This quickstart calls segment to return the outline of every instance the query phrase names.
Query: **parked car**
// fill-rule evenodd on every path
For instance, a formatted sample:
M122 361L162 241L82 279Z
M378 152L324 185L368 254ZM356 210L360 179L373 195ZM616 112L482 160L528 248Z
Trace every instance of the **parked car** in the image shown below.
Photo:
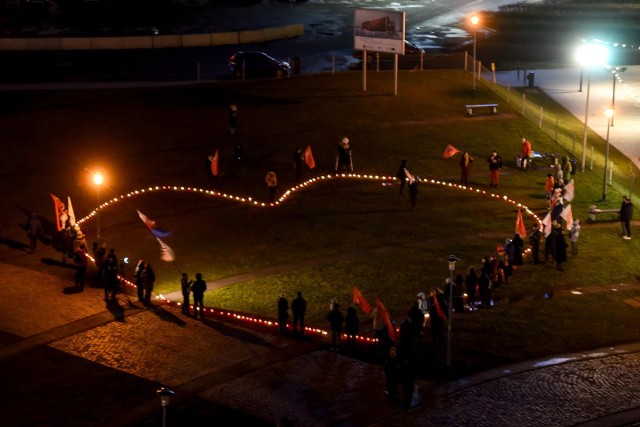
M247 79L273 77L280 78L290 75L291 68L288 62L282 61L274 58L263 52L255 51L235 52L230 58L228 63L229 71L234 78L242 79L243 77Z

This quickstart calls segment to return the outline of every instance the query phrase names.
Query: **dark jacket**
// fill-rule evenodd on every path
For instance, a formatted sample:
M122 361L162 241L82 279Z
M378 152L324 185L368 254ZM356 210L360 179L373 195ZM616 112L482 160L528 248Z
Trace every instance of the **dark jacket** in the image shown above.
M623 221L629 221L632 219L633 213L633 206L631 202L632 201L623 201L619 212L620 214L620 220Z
M330 324L330 329L333 331L338 332L342 331L343 324L344 320L344 316L340 311L337 303L332 310L328 314L327 319Z

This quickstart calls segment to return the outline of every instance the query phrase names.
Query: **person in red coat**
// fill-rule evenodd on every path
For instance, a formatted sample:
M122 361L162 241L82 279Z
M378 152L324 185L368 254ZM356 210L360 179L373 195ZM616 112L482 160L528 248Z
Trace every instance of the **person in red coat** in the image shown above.
M528 139L523 137L522 139L521 156L521 167L524 171L524 169L528 169L530 166L530 157L532 150L531 143Z

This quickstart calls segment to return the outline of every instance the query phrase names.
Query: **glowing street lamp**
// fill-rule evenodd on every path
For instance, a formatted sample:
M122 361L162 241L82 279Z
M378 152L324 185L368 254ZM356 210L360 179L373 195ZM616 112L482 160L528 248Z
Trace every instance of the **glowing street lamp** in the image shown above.
M608 50L604 45L598 44L583 44L576 50L576 59L587 71L587 91L585 105L585 114L583 136L583 145L581 170L583 173L585 169L586 159L587 132L588 126L588 114L591 78L591 68L594 66L602 65L606 63L609 54Z
M96 172L93 176L93 181L96 186L97 203L96 218L96 238L99 242L100 236L100 208L99 210L100 202L100 187L104 181L104 177L100 172Z
M607 186L607 178L609 158L609 131L613 121L614 111L612 107L608 107L605 111L606 116L608 121L607 126L606 142L605 161L604 169L603 186L603 190L602 201L606 200Z
M611 68L613 79L612 100L611 107L612 111L615 107L615 100L616 82L617 80L621 80L620 73L626 72L627 68L628 67L613 67L615 68ZM612 115L611 119L611 123L610 126L613 127L614 125L614 118Z
M455 263L460 260L453 254L446 257L449 264L450 277L449 288L449 295L448 318L448 325L447 348L447 358L446 363L449 368L452 366L451 361L452 329L453 300L454 286L454 280L453 276L455 269Z
M473 15L470 19L472 25L473 31L473 59L472 63L473 67L473 91L475 96L476 90L476 30L479 23L479 18L477 15Z

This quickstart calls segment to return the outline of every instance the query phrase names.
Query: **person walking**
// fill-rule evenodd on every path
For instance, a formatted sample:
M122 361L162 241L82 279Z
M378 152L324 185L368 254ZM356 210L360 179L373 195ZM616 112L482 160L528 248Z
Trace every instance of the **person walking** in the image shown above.
M145 271L145 265L146 265L145 261L141 259L137 264L134 271L135 284L137 291L138 302L144 303L144 293Z
M338 351L339 347L342 330L343 329L344 317L339 307L339 303L336 303L328 314L327 319L330 325L331 339L331 350Z
M277 303L278 322L279 328L280 333L286 334L287 330L287 322L289 315L288 311L289 309L289 305L284 293L281 293Z
M304 319L306 311L307 305L306 301L303 297L301 292L299 291L296 298L292 301L291 306L293 317L293 334L296 335L298 334L298 324L299 326L299 333L302 337L304 334Z
M622 199L621 207L619 212L621 225L622 225L623 237L626 241L631 239L631 234L630 223L632 219L633 213L633 205L630 199L625 195Z
M474 159L469 153L465 151L462 155L459 161L460 170L461 174L461 183L464 185L468 184L468 180L470 171L470 166Z
M144 287L144 304L147 306L151 305L151 300L155 282L156 278L155 274L152 268L151 264L147 263L145 267L145 271L144 276L145 274Z
M529 235L529 243L531 247L532 259L532 264L539 264L539 251L541 236L541 232L539 228L539 224L535 223L532 227L531 232Z
M352 152L349 139L346 137L344 137L339 144L337 148L337 153L335 165L335 171L338 172L342 171L353 172Z
M43 227L41 222L35 212L31 212L30 217L27 223L26 228L27 233L29 240L29 250L32 255L35 251L37 242L41 237L43 233Z
M278 183L276 173L271 168L267 173L265 177L265 181L267 185L269 195L269 199L272 203L275 201L277 189L277 185Z
M570 230L570 239L571 245L572 255L577 256L578 254L578 241L580 229L579 219L575 219Z
M502 160L495 150L494 150L487 160L489 164L490 178L490 187L497 187L499 183L499 175L502 168Z
M200 314L200 319L204 318L204 306L203 304L204 294L207 289L207 284L202 278L202 274L197 272L196 279L191 286L191 290L193 294L194 305L193 310L193 317L197 319L198 317L198 311Z
M187 273L182 272L181 281L181 287L183 298L183 302L181 308L182 314L188 315L190 314L189 310L190 300L191 285L193 284L193 281L189 280Z
M520 165L522 170L530 169L530 158L532 150L531 142L527 138L523 137L522 139L521 154L521 163Z
M401 162L397 172L396 173L396 178L399 180L400 184L399 190L399 194L402 195L407 179L406 173L405 171L407 164L407 160L402 159Z
M345 330L347 338L347 347L353 347L356 342L356 337L359 332L359 320L356 311L354 307L350 307L347 309L347 313L345 317Z

